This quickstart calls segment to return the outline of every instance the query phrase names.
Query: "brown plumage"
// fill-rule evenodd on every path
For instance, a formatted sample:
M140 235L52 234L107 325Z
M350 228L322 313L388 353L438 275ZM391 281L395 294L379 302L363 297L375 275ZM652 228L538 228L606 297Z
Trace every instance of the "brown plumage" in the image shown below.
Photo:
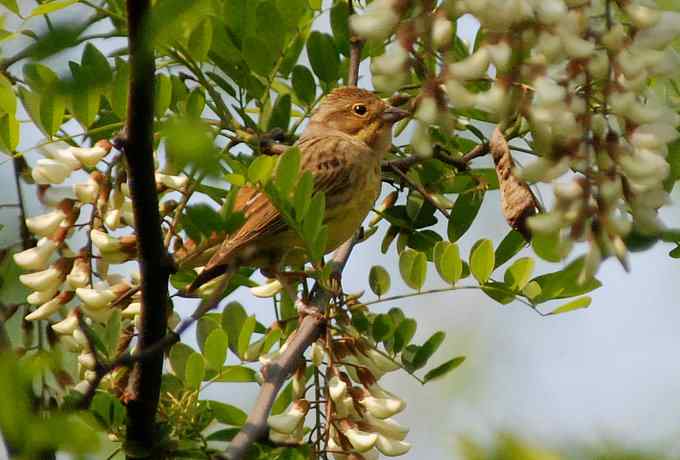
M313 173L315 192L324 191L326 200L326 210L324 223L328 225L329 233L326 252L332 251L353 234L370 210L380 191L380 163L391 144L391 130L394 123L408 115L405 111L390 106L368 91L353 87L341 87L328 94L316 110L297 143L301 153L301 170ZM246 220L243 226L225 240L197 278L187 289L189 293L206 282L225 273L231 273L240 266L265 268L275 273L285 265L305 262L304 243L295 232L286 225L279 213L264 194L251 187L243 187L237 196L235 210L244 212Z

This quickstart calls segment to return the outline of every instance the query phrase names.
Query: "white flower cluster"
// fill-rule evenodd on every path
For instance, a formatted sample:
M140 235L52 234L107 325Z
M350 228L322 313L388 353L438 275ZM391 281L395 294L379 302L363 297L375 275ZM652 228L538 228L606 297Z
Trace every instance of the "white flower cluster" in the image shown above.
M19 281L33 291L27 298L27 302L35 308L24 317L27 321L48 320L52 329L68 349L80 353L78 359L84 379L75 389L85 392L94 376L96 360L85 335L79 327L78 315L83 314L84 321L104 323L109 320L115 308L119 308L123 317L138 323L140 311L139 294L135 292L139 282L139 274L135 272L127 278L117 273L110 273L110 265L123 263L136 257L137 243L135 234L114 236L113 232L132 228L134 217L125 174L117 158L104 160L113 148L108 141L99 141L93 147L85 148L50 144L45 148L46 158L40 158L32 169L32 177L39 186L39 200L51 211L25 219L28 230L39 239L36 246L15 254L13 258L19 267L30 272L19 276ZM186 178L157 173L156 181L160 191L182 189L186 184ZM81 228L88 234L86 244L76 253L68 247L67 240ZM70 185L64 184L74 172L81 169L90 171L86 181ZM89 219L82 219L81 210L89 210ZM96 168L100 163L106 166L105 173Z
M422 96L417 100L416 127L411 143L414 154L428 156L432 151L429 127L436 123L445 130L451 110L481 109L499 122L511 122L521 116L530 129L530 141L539 158L515 172L528 181L552 182L571 171L570 183L555 187L556 203L550 213L533 217L528 223L533 233L556 235L566 250L572 240L589 242L588 273L594 273L602 258L613 254L624 262L627 254L624 238L632 231L652 235L664 230L656 211L668 201L663 184L669 173L668 144L678 139L678 98L661 97L663 81L679 74L680 55L670 44L680 36L680 12L657 10L656 2L645 0L448 0L431 12L416 9L415 17L386 21L399 39L371 63L375 88L391 93L410 81L413 62L424 58L423 45L441 56L437 76L423 83ZM452 24L463 15L473 15L479 22L483 39L474 52L460 60L452 49ZM363 15L385 17L404 13L391 2L377 2ZM355 27L355 31L369 38L366 30ZM352 24L369 21L359 15Z
M381 387L376 381L386 374L401 368L398 364L377 350L363 338L343 337L334 339L330 353L322 341L315 342L311 349L311 361L318 369L325 365L326 385L326 412L331 418L328 441L326 449L336 460L357 459L376 459L382 454L389 457L404 455L409 451L411 446L405 439L408 429L391 418L405 409L406 403L397 396ZM303 443L305 418L310 407L309 401L305 400L305 387L304 372L297 372L293 379L294 401L283 414L269 416L270 438L275 443L298 444ZM266 355L261 358L262 364L268 364L274 356ZM288 345L284 344L275 356L282 352Z

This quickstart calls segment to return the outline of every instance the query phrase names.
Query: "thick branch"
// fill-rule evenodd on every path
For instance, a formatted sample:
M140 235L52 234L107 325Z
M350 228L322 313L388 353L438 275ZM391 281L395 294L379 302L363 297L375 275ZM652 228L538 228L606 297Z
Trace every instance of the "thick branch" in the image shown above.
M252 444L266 435L268 429L267 418L278 393L285 382L299 366L302 361L305 350L313 344L320 336L325 326L325 321L322 315L325 311L331 299L331 295L317 283L313 290L309 308L314 312L305 316L286 349L276 360L261 369L264 380L254 407L250 413L244 426L232 441L226 453L226 458L230 460L238 460L242 459ZM334 266L333 271L336 275L342 271L356 242L355 238L344 243L336 252L331 262Z
M150 0L127 0L127 9L129 32L130 70L128 116L126 130L127 136L123 148L126 160L138 242L141 283L141 327L138 338L137 349L144 350L163 339L167 326L168 269L167 256L163 246L160 217L156 189L153 150L154 85L155 67L153 49L147 33L149 14L151 6ZM132 370L127 391L127 440L131 447L144 449L152 457L156 439L155 417L159 400L163 358L161 352L142 362L137 363Z

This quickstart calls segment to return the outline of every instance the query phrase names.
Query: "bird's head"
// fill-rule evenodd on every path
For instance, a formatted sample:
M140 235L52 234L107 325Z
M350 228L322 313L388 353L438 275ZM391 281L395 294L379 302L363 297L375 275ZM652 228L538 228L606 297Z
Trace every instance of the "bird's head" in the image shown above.
M337 130L365 143L370 147L377 150L386 151L391 143L391 129L394 123L408 116L409 113L401 109L391 106L383 101L370 91L354 87L340 87L329 93L323 100L311 118L310 123L318 128Z

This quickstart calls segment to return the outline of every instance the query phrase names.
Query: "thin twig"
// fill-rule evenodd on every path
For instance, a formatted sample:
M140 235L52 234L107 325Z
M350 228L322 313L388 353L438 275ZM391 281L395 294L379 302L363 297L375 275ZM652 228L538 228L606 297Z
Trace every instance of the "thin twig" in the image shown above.
M353 33L351 33L350 42L350 53L347 85L352 86L357 86L358 81L362 50L364 41ZM354 12L354 0L349 0L348 3L349 15L350 19Z
M449 211L440 205L435 201L427 190L420 184L412 179L398 167L391 165L392 171L398 175L405 183L418 191L422 195L425 200L438 210L443 215L448 219L451 217Z

